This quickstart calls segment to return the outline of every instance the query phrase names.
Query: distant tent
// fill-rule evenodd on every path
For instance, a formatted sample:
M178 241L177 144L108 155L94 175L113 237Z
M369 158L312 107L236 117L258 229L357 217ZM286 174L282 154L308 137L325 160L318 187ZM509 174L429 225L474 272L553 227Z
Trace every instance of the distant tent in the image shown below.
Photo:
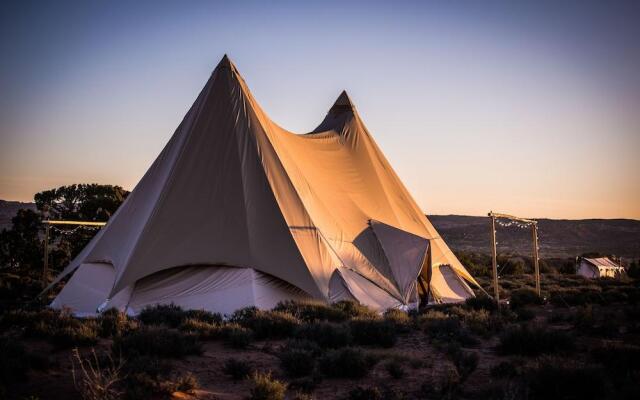
M579 260L576 273L587 278L602 278L607 277L616 278L621 276L625 271L623 266L616 263L607 257L591 258L581 257Z
M476 284L415 203L367 131L346 92L342 92L322 123L311 133L300 135L288 132L269 119L253 97L233 63L225 55L161 154L108 223L56 280L75 272L51 306L57 308L67 306L79 314L94 314L97 308L116 307L135 314L148 304L169 303L227 313L244 306L272 307L284 299L356 300L377 310L415 305L426 281L431 301L457 302L474 295L467 283ZM418 285L419 275L425 280Z

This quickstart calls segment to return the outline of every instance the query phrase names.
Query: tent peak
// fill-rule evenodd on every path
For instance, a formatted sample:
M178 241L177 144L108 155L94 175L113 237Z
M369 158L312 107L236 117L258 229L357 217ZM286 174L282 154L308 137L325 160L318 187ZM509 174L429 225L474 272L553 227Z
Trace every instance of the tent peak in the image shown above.
M232 61L230 59L226 53L224 55L218 64L216 68L216 69L221 68L231 68L233 65Z
M343 111L353 111L355 107L349 96L345 90L343 90L337 99L334 103L330 110L330 114L331 112L335 113Z

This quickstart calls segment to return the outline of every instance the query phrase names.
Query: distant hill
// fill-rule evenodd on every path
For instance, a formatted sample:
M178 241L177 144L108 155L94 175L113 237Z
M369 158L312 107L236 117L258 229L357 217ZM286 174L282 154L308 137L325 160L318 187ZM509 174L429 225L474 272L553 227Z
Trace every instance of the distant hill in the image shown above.
M557 257L574 257L583 253L594 252L631 258L640 258L640 221L625 219L601 219L565 220L539 219L539 236L540 256L544 258ZM453 250L490 253L490 229L488 217L448 215L434 215L429 218L441 235ZM531 230L512 227L498 227L497 232L498 251L529 255L531 251Z
M11 227L11 220L16 214L18 210L23 208L30 209L34 211L37 209L35 203L26 203L15 201L10 201L0 200L0 230Z
M540 256L544 258L559 257L574 257L583 253L594 252L631 258L640 258L640 221L625 219L601 219L565 220L539 219L539 234ZM428 217L441 235L453 250L483 253L489 254L489 221L488 217L449 215L433 215ZM531 230L512 227L498 227L497 237L498 251L529 255L531 251ZM0 229L11 227L11 219L19 209L26 208L36 211L35 203L0 200Z

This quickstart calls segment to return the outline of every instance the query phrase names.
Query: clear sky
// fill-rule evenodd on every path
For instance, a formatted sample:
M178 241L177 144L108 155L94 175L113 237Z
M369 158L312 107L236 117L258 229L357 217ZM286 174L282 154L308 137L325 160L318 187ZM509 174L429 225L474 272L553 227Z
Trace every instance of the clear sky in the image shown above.
M573 1L311 2L85 1L18 1L4 1L0 7L0 199L29 201L39 191L67 184L92 182L117 184L131 190L164 146L223 54L227 52L268 114L284 128L298 132L310 131L318 124L342 89L346 89L375 139L421 207L429 214L485 214L489 209L532 217L575 218L640 218L640 1Z

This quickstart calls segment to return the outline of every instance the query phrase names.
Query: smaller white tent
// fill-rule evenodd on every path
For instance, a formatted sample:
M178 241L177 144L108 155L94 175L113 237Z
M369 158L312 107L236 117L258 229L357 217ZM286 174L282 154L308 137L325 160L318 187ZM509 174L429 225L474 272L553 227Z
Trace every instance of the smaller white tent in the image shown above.
M621 276L624 272L624 268L619 264L617 264L608 257L590 258L580 257L576 272L578 275L588 278L602 278L606 277L615 278Z

